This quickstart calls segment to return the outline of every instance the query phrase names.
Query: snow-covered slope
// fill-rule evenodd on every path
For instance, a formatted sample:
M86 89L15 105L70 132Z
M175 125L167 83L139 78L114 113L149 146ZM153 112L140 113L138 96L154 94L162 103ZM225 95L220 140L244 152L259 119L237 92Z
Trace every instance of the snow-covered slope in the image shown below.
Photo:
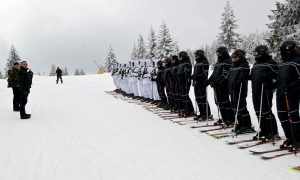
M280 180L284 179L295 180L300 179L300 174L289 170L289 166L300 165L300 158L292 155L268 161L261 160L258 156L251 155L247 149L241 150L234 146L225 145L224 140L217 140L188 126L181 126L162 119L138 105L115 98L103 91L114 89L110 75L92 75L77 77L64 77L65 84L56 85L54 77L34 77L33 85L27 107L28 112L32 114L32 118L28 120L20 120L18 113L12 111L12 90L7 88L5 80L0 80L0 180L9 180L110 180L114 179L131 180L161 180L226 179L230 180L239 179L267 179ZM217 110L213 102L213 95L210 88L210 101L214 115L217 116ZM249 105L253 121L257 123L250 100Z

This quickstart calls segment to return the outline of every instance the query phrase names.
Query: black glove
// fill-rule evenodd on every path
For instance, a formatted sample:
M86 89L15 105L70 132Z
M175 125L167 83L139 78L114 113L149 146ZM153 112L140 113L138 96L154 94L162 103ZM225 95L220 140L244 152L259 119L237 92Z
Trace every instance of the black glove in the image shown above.
M11 88L12 87L10 83L6 86L9 88Z
M208 79L205 83L206 86L209 86L210 85L210 81Z

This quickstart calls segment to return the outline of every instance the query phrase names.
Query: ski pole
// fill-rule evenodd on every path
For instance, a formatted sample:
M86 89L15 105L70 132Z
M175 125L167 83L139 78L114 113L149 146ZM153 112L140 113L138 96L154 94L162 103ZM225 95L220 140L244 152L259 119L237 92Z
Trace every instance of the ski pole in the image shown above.
M198 112L197 111L198 108L196 107L198 106L196 98L197 98L196 95L195 91L196 93L196 88L194 83L194 87L195 101L195 109L196 117ZM199 123L199 119L197 119L197 125ZM200 110L199 109L199 111L200 111Z
M208 101L207 92L207 87L204 88L206 88L205 90L206 96L205 94L206 98L206 119L208 125Z
M240 100L242 87L243 83L240 84L239 93L238 100L236 110L235 116L234 131L235 136L237 136L236 131L236 127L238 123L238 115Z
M260 112L259 117L259 124L258 129L259 127L258 132L258 141L260 139L259 134L260 136L261 127L260 129L261 125L261 122L262 108L263 95L264 87L264 83L262 83L261 94L260 106L260 110L259 114Z

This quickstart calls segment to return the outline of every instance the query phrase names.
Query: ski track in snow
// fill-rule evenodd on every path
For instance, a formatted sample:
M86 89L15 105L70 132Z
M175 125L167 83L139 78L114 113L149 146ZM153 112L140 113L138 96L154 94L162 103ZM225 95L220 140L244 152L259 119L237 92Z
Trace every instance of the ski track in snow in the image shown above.
M299 173L288 170L290 166L300 165L300 158L293 155L267 161L261 160L259 156L250 154L249 149L239 150L236 145L226 145L224 140L230 140L231 137L218 140L211 137L204 133L199 133L199 129L191 129L192 124L181 126L168 120L163 120L158 116L138 105L117 99L103 91L114 90L110 74L103 75L92 75L73 77L64 77L65 84L55 84L55 77L34 77L33 84L27 107L27 111L32 114L32 118L28 120L20 120L18 113L12 111L12 90L7 88L5 80L0 80L1 111L0 116L0 180L67 180L107 180L116 179L131 180L135 179L152 180L183 180L210 179L214 180L221 179L240 180L267 179L280 180L284 179L295 180L300 178ZM217 119L217 109L214 103L212 89L209 89L209 100L213 114ZM250 91L248 105L253 124L258 124L253 110ZM264 148L273 148L269 144L255 149ZM283 135L281 127L279 132Z

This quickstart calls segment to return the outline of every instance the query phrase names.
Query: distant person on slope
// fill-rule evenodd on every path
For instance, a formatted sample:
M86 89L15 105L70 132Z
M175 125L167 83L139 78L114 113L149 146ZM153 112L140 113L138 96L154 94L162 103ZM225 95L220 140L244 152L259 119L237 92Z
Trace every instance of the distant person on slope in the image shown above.
M20 68L20 64L17 62L15 62L13 68L9 71L8 76L8 87L13 89L13 110L16 111L20 111L20 92L19 75L18 75Z
M22 61L21 63L21 67L19 73L20 92L20 113L21 119L27 119L31 118L31 114L27 114L25 110L25 107L27 103L28 95L29 95L32 82L33 74L31 70L29 73L28 65L26 61Z
M58 66L56 72L57 78L56 83L57 85L60 79L62 85L63 82L62 77L62 71Z

